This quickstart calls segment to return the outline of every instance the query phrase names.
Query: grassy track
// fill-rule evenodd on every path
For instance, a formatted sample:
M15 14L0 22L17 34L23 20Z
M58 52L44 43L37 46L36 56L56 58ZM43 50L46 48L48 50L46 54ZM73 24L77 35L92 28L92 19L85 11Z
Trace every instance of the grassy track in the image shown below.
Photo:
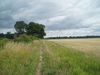
M40 40L41 41L36 41L33 43L23 44L25 43L7 43L3 48L3 50L0 50L0 75L100 75L100 60L97 58L96 57L84 52L79 51L81 50L76 50L76 48L68 47L62 44L59 44L57 41L55 44L55 42Z
M35 75L41 75L41 70L43 59L42 61L43 50L44 48L41 41L40 52L39 51L40 56L39 54L39 60L37 68L36 73Z

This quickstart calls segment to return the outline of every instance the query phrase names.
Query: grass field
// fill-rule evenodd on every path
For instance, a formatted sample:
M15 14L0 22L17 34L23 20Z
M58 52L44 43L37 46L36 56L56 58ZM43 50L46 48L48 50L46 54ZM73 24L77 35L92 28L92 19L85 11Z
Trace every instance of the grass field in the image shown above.
M100 39L59 39L61 40L58 39L54 40L43 40L35 41L32 43L26 43L28 44L22 43L15 43L11 42L4 45L3 49L0 50L0 75L100 75L100 59L99 61L100 54L99 56L100 49L99 45L100 43Z

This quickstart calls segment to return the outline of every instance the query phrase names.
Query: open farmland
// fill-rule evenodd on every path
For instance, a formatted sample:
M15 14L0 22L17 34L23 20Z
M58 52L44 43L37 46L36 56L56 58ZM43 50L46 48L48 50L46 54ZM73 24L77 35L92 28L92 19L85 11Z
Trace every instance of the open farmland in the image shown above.
M84 43L88 41L89 45L91 45L91 43L89 41L96 43L95 40L97 40L98 44L99 39L84 39L83 38L84 41L81 40L83 39L62 39L60 40L40 40L29 43L15 43L11 42L4 45L3 49L0 50L0 75L100 75L100 60L94 56L91 56L92 54L91 55L85 51L77 48L74 43L77 42L78 42L77 47L78 46L79 48L78 43L80 45L79 43ZM81 41L76 41L79 40ZM67 43L69 42L70 44ZM94 52L93 55L95 54ZM72 46L71 44L72 42Z
M64 46L68 48L73 48L75 50L85 52L98 57L100 58L100 38L91 38L93 39L87 38L89 39L56 39L52 40L54 39L50 40L48 40L56 43L57 43Z

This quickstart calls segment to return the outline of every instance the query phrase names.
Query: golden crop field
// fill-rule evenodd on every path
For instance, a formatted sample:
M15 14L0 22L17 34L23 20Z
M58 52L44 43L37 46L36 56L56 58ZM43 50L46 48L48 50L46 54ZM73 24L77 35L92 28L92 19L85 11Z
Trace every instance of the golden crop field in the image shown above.
M76 50L81 51L92 54L96 56L100 57L100 38L90 38L92 39L89 38L87 39L52 39L48 41L52 41L60 44L61 45L65 46L69 48L72 48Z

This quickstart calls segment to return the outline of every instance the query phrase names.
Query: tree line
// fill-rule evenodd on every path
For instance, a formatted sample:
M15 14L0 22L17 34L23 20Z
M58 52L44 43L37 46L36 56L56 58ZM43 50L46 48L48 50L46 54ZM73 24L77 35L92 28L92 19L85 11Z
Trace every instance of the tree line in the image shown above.
M17 37L23 34L25 34L29 36L31 36L29 35L34 36L39 38L43 38L46 34L44 29L45 27L45 25L33 22L31 22L28 24L23 21L17 21L14 25L14 27L16 31L13 35L11 32L7 32L6 34L0 33L0 38L7 37L5 38L13 39L16 35Z
M68 36L59 37L61 36L53 37L48 37L45 39L69 39L73 38L71 39L76 38L100 38L100 35L89 35L91 36L87 35L89 36L72 36L66 37Z

